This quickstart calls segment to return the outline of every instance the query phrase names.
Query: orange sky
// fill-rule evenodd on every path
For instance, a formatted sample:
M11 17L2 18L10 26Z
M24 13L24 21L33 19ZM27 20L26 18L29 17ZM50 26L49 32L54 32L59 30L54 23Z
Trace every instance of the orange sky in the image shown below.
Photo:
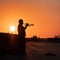
M17 29L18 21L20 18L24 19L24 23L29 22L27 23L32 23L35 25L31 27L29 27L27 28L26 33L27 33L26 37L33 37L31 36L35 35L39 37L53 37L55 35L60 35L60 27L59 29L60 25L60 1L58 0L47 0L49 1L45 0L0 0L0 32L6 32L6 33L10 32L9 29L10 26L13 25L17 28L16 29L15 33L17 33Z

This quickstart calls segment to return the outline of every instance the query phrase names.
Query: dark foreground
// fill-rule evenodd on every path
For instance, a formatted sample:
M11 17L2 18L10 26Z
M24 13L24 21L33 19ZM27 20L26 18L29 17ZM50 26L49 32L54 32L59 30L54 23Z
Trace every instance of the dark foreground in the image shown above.
M15 55L11 54L12 55L7 54L3 55L5 54L1 55L0 56L0 60L6 60L4 59L9 60L60 60L60 44L58 43L53 43L39 42L27 42L26 45L26 51L27 55L21 54L13 54ZM54 55L47 56L44 54L49 53L50 52L57 55L53 56Z
M27 41L26 44L26 54L25 54L23 49L21 48L24 47L20 45L20 47L17 47L16 41L17 39L17 35L10 34L0 33L0 60L60 60L60 43L46 42L42 42L38 41L40 42L36 41L38 42L34 41L36 42L31 41Z

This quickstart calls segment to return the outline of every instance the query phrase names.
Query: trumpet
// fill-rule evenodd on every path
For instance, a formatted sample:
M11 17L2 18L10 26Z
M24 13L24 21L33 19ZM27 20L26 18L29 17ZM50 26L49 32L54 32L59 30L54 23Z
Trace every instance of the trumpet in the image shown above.
M34 24L24 23L25 26L27 24L29 26L34 26Z

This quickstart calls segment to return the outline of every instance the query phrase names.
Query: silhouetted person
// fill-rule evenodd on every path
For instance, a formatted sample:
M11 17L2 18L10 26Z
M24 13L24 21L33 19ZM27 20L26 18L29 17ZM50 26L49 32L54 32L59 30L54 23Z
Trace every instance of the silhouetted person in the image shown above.
M25 53L26 45L26 38L25 40L26 32L25 31L28 25L28 24L27 22L24 28L23 23L23 19L19 19L18 30L18 39L19 37L18 42L19 47L17 47L21 49L19 50L23 53Z

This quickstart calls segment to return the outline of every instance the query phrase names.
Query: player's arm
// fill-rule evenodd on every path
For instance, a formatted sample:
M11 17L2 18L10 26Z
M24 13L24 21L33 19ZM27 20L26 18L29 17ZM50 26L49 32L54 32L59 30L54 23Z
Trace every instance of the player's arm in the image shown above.
M24 29L26 29L29 25L27 22Z

